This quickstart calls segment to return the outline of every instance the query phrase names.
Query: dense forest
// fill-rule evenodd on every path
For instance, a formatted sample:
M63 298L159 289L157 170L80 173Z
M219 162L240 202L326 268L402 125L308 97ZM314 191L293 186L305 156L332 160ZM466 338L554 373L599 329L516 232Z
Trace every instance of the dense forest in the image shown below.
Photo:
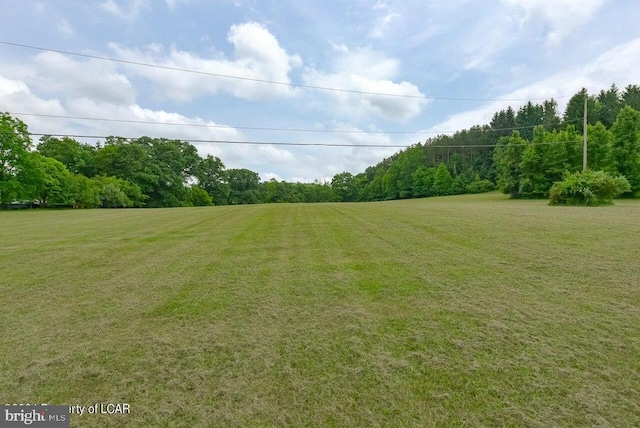
M0 115L0 203L4 206L66 206L80 208L105 207L163 207L290 202L371 201L483 192L498 188L512 197L529 198L546 198L553 183L562 179L564 174L582 170L582 138L585 97L588 107L589 168L626 177L632 187L626 197L640 194L640 86L630 85L621 92L614 84L610 89L590 96L585 88L570 99L562 117L553 98L538 105L530 102L515 111L510 107L495 113L490 123L447 135L441 135L403 150L356 175L346 172L335 175L330 184L312 183L292 183L274 180L261 182L258 173L245 169L226 169L221 159L211 156L202 158L192 144L177 140L143 137L134 140L112 137L95 146L82 143L68 137L43 136L35 147L25 123L7 113Z
M457 132L452 135L441 135L401 151L356 175L344 172L333 177L332 186L341 201L371 201L483 192L498 188L512 197L529 198L546 198L553 183L562 179L564 174L582 170L584 101L586 96L588 105L587 124L589 154L588 168L626 176L632 187L631 195L640 191L640 86L630 85L622 92L613 84L609 89L590 96L585 89L571 97L562 116L554 99L538 104L529 102L516 111L510 107L495 113L490 123Z

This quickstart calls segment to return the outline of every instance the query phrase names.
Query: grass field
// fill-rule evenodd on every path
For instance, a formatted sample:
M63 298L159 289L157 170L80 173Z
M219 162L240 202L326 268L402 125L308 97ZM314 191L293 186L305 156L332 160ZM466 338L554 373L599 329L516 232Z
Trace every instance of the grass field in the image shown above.
M348 426L496 426L515 427L640 426L640 201L617 201L614 206L596 208L548 207L545 201L512 201L495 194L360 204L300 204L142 210L84 210L0 212L0 400L7 403L50 403L59 404L130 403L130 415L72 415L71 427Z

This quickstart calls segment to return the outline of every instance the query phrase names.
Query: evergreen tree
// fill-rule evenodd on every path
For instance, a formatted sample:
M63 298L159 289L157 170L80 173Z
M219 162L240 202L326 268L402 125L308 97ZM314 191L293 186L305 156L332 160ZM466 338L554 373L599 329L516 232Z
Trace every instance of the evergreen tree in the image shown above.
M640 111L640 86L636 85L628 85L623 93L621 97L623 106L628 106L636 110Z
M558 106L557 102L553 99L544 101L543 106L543 123L546 130L551 131L558 129L560 125L561 121L560 116L558 112Z
M597 99L599 106L597 114L597 118L606 128L610 128L615 121L622 106L622 100L619 91L615 84L607 91L602 90L598 95Z
M533 130L535 126L543 124L545 117L544 107L542 105L534 104L530 100L528 103L519 109L515 119L516 125L523 139L531 140L533 136Z
M565 110L564 117L564 122L565 126L574 126L579 133L583 133L584 111L584 104L585 96L587 99L587 124L594 124L597 122L599 111L599 105L595 97L589 96L587 91L584 87L580 92L574 95L569 101Z
M498 139L501 137L511 135L515 127L517 126L516 123L514 110L509 106L506 110L502 110L495 113L490 123L490 127L494 132L495 138Z

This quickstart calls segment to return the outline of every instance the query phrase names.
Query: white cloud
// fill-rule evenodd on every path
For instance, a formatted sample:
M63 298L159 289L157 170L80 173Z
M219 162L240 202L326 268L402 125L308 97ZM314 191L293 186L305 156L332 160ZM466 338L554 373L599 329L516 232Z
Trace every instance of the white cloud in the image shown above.
M256 172L262 175L266 171L273 171L274 167L288 169L293 165L297 165L298 161L296 155L293 151L269 145L256 145L236 143L238 144L232 144L202 143L204 144L195 144L198 148L199 152L209 154L220 157L227 168L246 168ZM234 141L241 141L243 138L235 138Z
M129 80L122 74L117 72L114 64L98 60L76 61L64 55L54 52L44 52L36 56L34 61L37 68L37 78L31 83L40 90L47 93L58 94L62 97L88 97L116 104L132 104L135 100L135 91Z
M263 25L253 22L232 26L227 39L234 47L234 59L218 58L214 59L202 58L192 53L179 50L173 46L168 52L161 45L150 45L144 50L124 48L116 44L109 44L120 58L131 61L154 64L160 67L129 67L129 71L140 75L156 83L159 88L158 93L174 101L186 102L205 95L223 92L246 100L263 100L281 96L292 96L296 91L286 84L291 83L289 76L291 70L302 65L302 59L296 55L289 55L279 44L276 38ZM161 67L165 67L197 71L202 73L189 73L165 70ZM244 79L237 79L208 75L207 73L219 75L240 77ZM285 84L271 84L263 81L281 82Z
M377 18L372 28L369 33L369 37L374 38L381 38L385 37L386 31L392 21L397 20L401 18L400 14L395 12L387 11L385 14Z
M55 98L48 99L35 95L24 81L0 76L0 103L7 111L63 116L72 116L88 118L107 118L113 120L90 120L43 117L31 115L17 116L27 123L31 132L58 135L72 134L89 135L114 135L134 138L143 136L208 141L192 142L202 157L209 154L220 157L228 168L247 168L259 172L263 180L271 179L306 182L327 179L344 170L360 171L398 150L393 148L382 148L378 149L350 147L291 147L285 148L273 145L259 145L216 143L211 141L242 141L247 139L240 130L196 117L189 117L179 113L145 108L137 104L116 104L87 97L73 97L62 101ZM390 136L380 133L368 134L360 133L363 129L344 123L337 123L330 129L344 131L355 131L354 133L338 134L329 133L322 141L341 143L391 145ZM366 131L379 131L375 126L371 125ZM288 173L274 173L274 168ZM95 139L80 140L95 143Z
M358 75L373 79L393 79L399 74L399 61L394 58L390 58L383 54L369 49L358 49L352 50L346 49L343 54L335 58L335 62L333 67L336 73Z
M402 27L405 22L403 19L403 14L406 14L408 9L409 11L414 10L415 5L401 2L398 4L379 0L373 5L372 9L376 15L370 26L368 37L374 39L386 39L394 36L389 33Z
M329 40L329 43L332 48L337 51L343 53L349 53L349 48L344 44L337 44Z
M263 172L271 170L275 167L288 167L296 163L296 156L291 150L278 147L270 144L264 145L243 144L239 142L227 144L208 143L196 144L200 152L220 157L228 168L247 168L257 172L262 176ZM240 134L237 137L228 139L232 141L241 141L244 139Z
M7 8L7 38L27 37L23 43L37 46L46 34L63 37L66 50L81 52L88 46L112 48L91 53L166 67L203 71L199 74L53 54L36 55L27 50L4 50L1 62L0 107L9 111L175 123L171 125L76 120L23 116L32 131L105 135L150 136L198 140L322 142L365 144L411 144L428 136L396 134L269 132L257 128L303 128L363 130L422 128L431 131L453 131L488 122L495 111L511 105L516 108L532 97L556 98L563 112L566 98L584 86L594 93L615 83L621 88L637 81L640 53L635 41L611 48L639 35L634 19L639 9L635 3L600 0L432 0L428 1L362 0L337 4L322 2L287 2L286 9L269 7L265 2L232 0L197 2L189 0L96 0L93 7L64 8L63 2L32 0L25 13ZM311 181L347 170L355 174L400 150L396 147L388 148L271 146L194 142L202 154L218 155L229 168L249 168L267 177ZM525 101L467 102L427 101L421 93L436 96L470 98L521 98ZM266 80L346 89L342 91L315 90L259 82ZM218 126L225 123L248 126L242 130ZM249 80L215 77L205 73L244 77ZM193 14L178 13L186 5L194 5ZM169 15L173 26L167 31L157 31L165 25ZM388 97L369 93L392 93L409 97ZM49 34L41 23L50 22ZM262 24L237 20L258 20Z
M374 4L373 9L376 10L388 10L390 7L389 3L385 1L379 0Z
M506 5L519 8L525 15L519 14L520 25L523 26L530 23L539 27L541 18L549 27L549 30L546 36L548 43L552 45L558 44L562 40L579 26L587 22L607 0L500 0Z
M266 173L261 173L260 176L262 181L269 181L273 179L274 179L277 181L283 181L282 176L281 178L278 174L270 172L264 172Z
M361 147L339 146L326 147L312 146L300 146L288 147L293 159L285 163L280 168L271 158L268 162L255 155L256 148L246 147L244 152L236 152L239 158L233 158L226 154L224 159L229 159L229 166L237 164L258 171L263 180L267 181L274 177L277 181L304 182L330 182L332 177L336 174L343 171L360 172L400 149L396 147L382 147L387 145L404 143L393 142L390 136L384 133L373 124L363 128L344 122L335 122L316 129L330 131L325 133L315 133L311 136L301 138L301 142L321 142L333 144L380 145L381 147ZM406 137L410 144L415 142L412 137Z
M622 87L628 84L638 84L638 74L637 72L640 68L640 36L627 42L619 45L602 54L583 69L581 74L590 80L597 83L598 86L609 87L613 82Z
M113 135L135 138L145 136L186 140L207 140L202 142L193 142L201 155L212 154L221 157L225 163L227 158L238 158L240 162L255 154L250 152L247 147L219 144L205 141L242 141L244 137L241 132L234 128L196 117L188 117L179 113L148 109L136 104L117 104L88 97L77 96L61 100L57 98L45 98L33 93L25 81L0 76L0 106L20 118L29 126L30 133L38 134L65 135ZM291 153L272 147L264 147L259 150L259 156L267 162L276 163L292 160ZM52 116L62 116L77 117L81 119L72 119ZM110 120L87 120L87 118L98 118ZM95 143L93 138L86 142Z
M62 114L64 110L59 99L46 99L34 94L29 87L24 81L7 78L0 74L0 103L3 111L7 111L15 113L57 114ZM32 123L31 119L24 122Z
M271 145L256 146L229 142L240 141L248 139L237 129L212 121L160 109L156 110L146 108L136 103L128 80L113 70L114 64L94 64L93 60L76 61L56 53L46 52L35 57L36 68L22 67L13 71L23 76L26 80L14 79L0 75L0 104L4 110L14 113L27 113L24 117L18 114L28 125L31 132L38 134L67 135L95 135L102 136L113 135L135 138L144 136L185 140L199 140L191 142L202 156L210 154L220 157L229 168L250 168L254 170L265 170L274 166L295 163L295 155L289 150ZM95 139L85 139L86 142L95 143ZM30 89L31 84L37 92L38 96ZM103 120L89 120L90 118L107 119ZM69 118L51 116L65 116Z
M468 128L474 125L485 124L489 123L494 113L511 105L516 110L527 102L525 100L539 99L538 104L544 99L554 98L558 102L560 115L562 114L570 97L585 87L592 94L608 88L614 83L622 88L629 84L637 84L637 75L636 70L640 69L640 37L617 46L603 53L593 60L580 68L569 70L563 70L538 81L527 84L500 97L502 101L489 102L478 108L454 114L430 129L431 132L442 131L454 131Z
M144 108L137 104L127 105L118 105L102 102L87 98L74 98L63 102L55 98L47 99L33 94L25 82L0 77L0 104L6 110L15 114L28 124L31 132L59 135L69 134L114 135L135 138L145 136L188 140L242 140L243 136L238 130L196 117L190 118L178 113ZM211 143L194 143L202 155L211 154ZM273 161L278 155L282 158L282 153L269 153L265 150L266 157ZM86 119L68 119L60 117L49 117L36 115L72 116ZM87 120L87 118L98 118L110 120ZM29 113L24 116L19 113Z
M26 95L30 95L30 91L26 84L22 81L5 78L0 75L0 97L4 97L22 93L22 94Z
M394 141L389 134L385 133L373 124L362 128L346 122L336 122L326 129L334 131L342 131L338 133L325 133L322 140L329 143L348 144L352 146L336 147L304 148L304 155L298 155L301 164L290 172L295 176L309 176L309 165L317 165L321 166L314 171L319 175L307 181L311 182L317 179L330 178L343 171L362 172L369 166L374 165L401 149L400 147L383 147L391 145L409 145L417 141L413 141L414 136L401 137L401 141Z
M361 118L371 114L382 118L400 121L405 121L418 115L427 101L416 85L405 81L396 82L392 81L398 73L399 66L398 61L367 49L361 49L353 52L348 50L336 59L332 72L324 72L311 68L307 68L304 75L305 83L312 86L341 89L344 91L327 91L332 100L332 109L338 110L343 114L356 118ZM393 94L397 96L380 95L376 94Z
M201 140L236 140L242 138L242 134L235 128L223 126L212 121L206 121L198 117L190 118L179 113L148 109L137 104L125 105L115 105L96 101L86 98L78 98L69 101L66 106L68 114L75 116L113 119L113 121L79 121L78 124L100 135L116 135L135 138L145 135L150 137Z
M124 0L123 3L128 3L128 5L124 6L114 0L105 0L101 3L100 7L104 10L122 19L130 21L136 19L143 8L147 7L147 0Z
M462 67L467 70L486 69L494 64L495 58L502 52L518 41L518 36L515 35L513 20L508 16L492 16L486 17L478 18L468 30L464 37L464 41L459 48L462 55Z
M66 35L73 35L74 33L73 27L70 24L67 20L63 18L63 19L58 22L57 27L58 31L63 34Z
M257 153L261 159L270 163L285 163L292 162L294 158L293 154L289 151L285 149L278 148L273 145L264 145L258 146Z
M494 2L475 0L449 2L439 2L425 7L425 23L408 37L406 43L410 46L417 46L436 36L446 33L445 43L435 48L447 48L440 55L446 55L447 61L465 70L491 71L492 66L500 67L499 63L518 46L527 45L529 49L536 49L532 54L541 54L540 50L554 50L562 47L567 38L574 34L592 18L607 0L501 0Z
M190 0L165 0L167 7L171 10L173 10L179 6L184 4L188 4L192 1Z
M66 113L59 99L46 99L39 96L35 95L24 81L7 78L0 74L0 106L2 106L2 111L6 111L11 113L26 123L31 132L41 132L49 126L51 119L36 116L16 114L17 113L39 114L60 115ZM33 140L38 140L37 135Z

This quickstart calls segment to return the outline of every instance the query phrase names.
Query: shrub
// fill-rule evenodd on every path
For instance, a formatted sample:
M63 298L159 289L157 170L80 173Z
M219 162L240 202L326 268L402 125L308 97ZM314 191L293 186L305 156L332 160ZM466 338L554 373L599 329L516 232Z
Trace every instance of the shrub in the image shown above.
M213 205L213 201L210 195L202 188L198 186L192 186L190 189L190 201L193 206L209 206Z
M602 171L589 171L566 174L562 181L554 183L550 191L550 205L578 205L593 206L611 204L613 199L621 194L630 190L630 185L627 179L622 176L614 177Z
M107 208L120 208L133 206L130 200L125 193L118 188L115 184L111 183L106 185L100 190L99 197L101 202L101 206Z
M494 183L489 180L484 179L482 180L475 180L467 185L467 193L483 193L493 191L496 187Z

